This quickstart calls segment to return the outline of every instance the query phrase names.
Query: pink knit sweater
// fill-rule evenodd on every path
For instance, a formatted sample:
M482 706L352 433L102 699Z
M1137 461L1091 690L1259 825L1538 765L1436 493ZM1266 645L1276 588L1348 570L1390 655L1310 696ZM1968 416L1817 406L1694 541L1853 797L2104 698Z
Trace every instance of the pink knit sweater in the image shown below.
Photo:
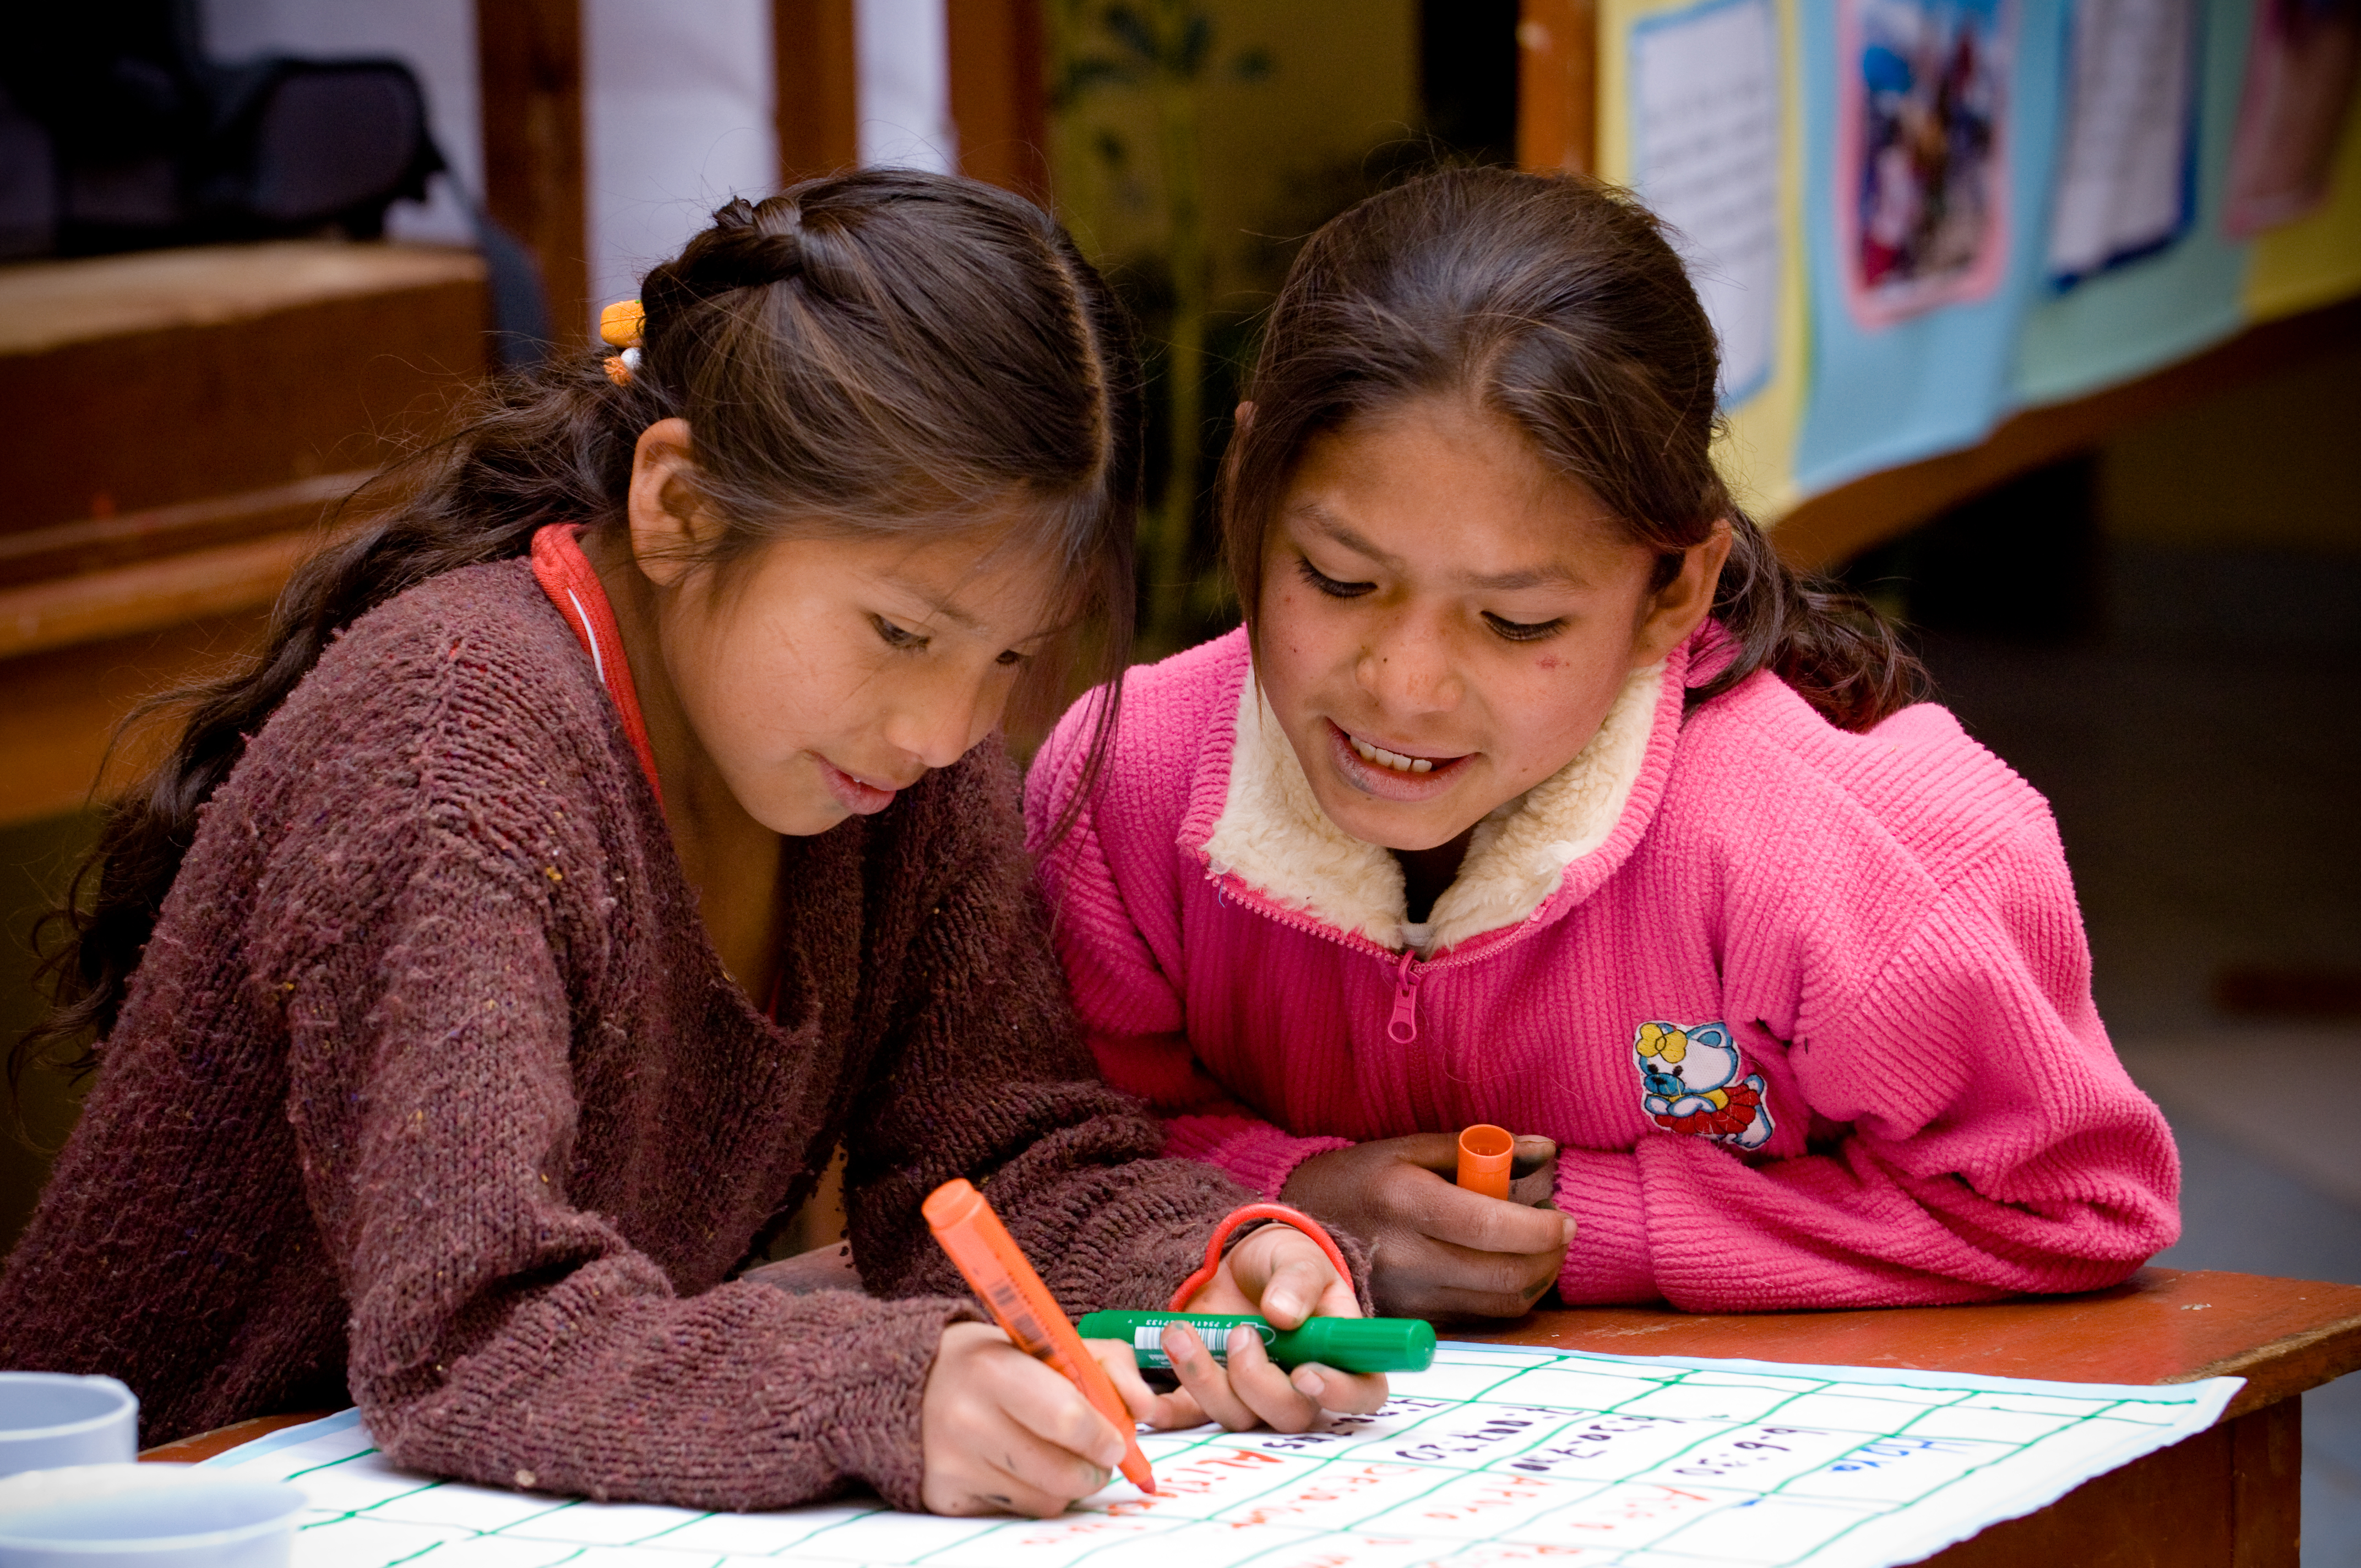
M2177 1235L2177 1160L2164 1120L2117 1063L2092 1001L2087 948L2060 844L2042 797L1933 705L1912 707L1862 735L1837 730L1768 673L1683 716L1686 676L1727 649L1712 623L1661 666L1637 674L1583 756L1481 826L1461 873L1422 927L1406 926L1400 871L1387 852L1345 836L1322 812L1256 686L1242 631L1129 675L1118 745L1097 798L1041 862L1064 961L1102 1069L1168 1118L1169 1145L1274 1195L1300 1160L1347 1143L1492 1122L1560 1144L1556 1203L1579 1223L1558 1287L1567 1303L1664 1299L1701 1310L1934 1303L2114 1284ZM1041 751L1027 785L1036 846L1077 787L1089 724L1078 707Z

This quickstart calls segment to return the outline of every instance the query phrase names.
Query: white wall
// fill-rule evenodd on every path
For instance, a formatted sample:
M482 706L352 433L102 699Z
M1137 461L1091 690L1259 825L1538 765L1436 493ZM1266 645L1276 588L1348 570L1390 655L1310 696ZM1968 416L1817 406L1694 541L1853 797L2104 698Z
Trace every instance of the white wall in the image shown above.
M432 133L461 184L479 194L483 181L474 0L201 0L200 12L208 55L230 62L269 52L324 59L360 56L392 56L405 60L418 75L425 91ZM398 237L448 243L472 243L473 232L462 206L440 179L426 206L399 203L388 214L388 232Z
M635 295L643 271L670 256L708 222L712 210L736 194L758 200L776 187L777 170L769 4L759 0L583 0L586 180L592 318L603 303Z
M950 113L946 0L856 0L854 16L858 86L858 148L862 164L913 167L941 172L958 171L957 133Z
M644 269L674 253L732 194L759 199L777 184L769 0L583 0L587 245L594 320L600 303L633 295ZM208 53L227 61L276 51L319 58L390 54L409 62L425 87L433 132L459 181L480 195L483 161L473 0L200 0ZM855 0L861 161L956 170L958 144L949 111L946 0ZM399 237L467 244L473 236L460 203L439 179L430 204L397 203L389 215L389 232Z

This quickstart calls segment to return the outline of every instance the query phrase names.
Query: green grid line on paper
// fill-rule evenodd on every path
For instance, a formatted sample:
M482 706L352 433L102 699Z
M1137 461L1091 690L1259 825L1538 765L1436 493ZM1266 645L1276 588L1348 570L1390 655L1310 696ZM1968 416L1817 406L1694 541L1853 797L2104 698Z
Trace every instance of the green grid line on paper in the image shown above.
M2140 1388L1565 1352L1481 1353L1446 1343L1433 1373L1395 1378L1396 1399L1375 1418L1340 1418L1302 1437L1200 1431L1143 1437L1170 1495L1145 1499L1123 1483L1056 1520L940 1521L842 1503L752 1517L665 1509L684 1517L637 1519L596 1503L558 1501L502 1519L523 1499L500 1490L401 1475L346 1421L345 1429L258 1451L251 1463L301 1485L351 1475L303 1525L305 1560L375 1568L436 1561L547 1567L581 1559L675 1568L789 1556L947 1568L995 1568L1027 1562L1088 1568L1278 1568L1316 1551L1323 1563L1405 1568L1474 1548L1597 1546L1601 1568L1636 1551L1652 1562L1859 1568L1915 1561L1994 1519L2038 1507L2076 1482L2211 1425L2237 1381ZM1931 1434L1900 1458L1869 1453L1925 1426ZM1924 1457L1949 1467L1924 1486L1904 1467ZM324 1457L314 1445L350 1440L355 1451ZM1595 1439L1572 1437L1617 1420L1631 1424ZM375 1485L387 1495L343 1507ZM1651 1414L1650 1400L1684 1413Z

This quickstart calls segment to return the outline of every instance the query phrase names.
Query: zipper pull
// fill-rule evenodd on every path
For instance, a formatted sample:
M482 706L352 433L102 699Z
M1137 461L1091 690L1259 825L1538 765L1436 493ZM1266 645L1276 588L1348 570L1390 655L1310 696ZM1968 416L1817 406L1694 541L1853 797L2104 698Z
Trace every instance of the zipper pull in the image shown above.
M1388 1037L1395 1043L1406 1045L1417 1040L1416 992L1423 978L1422 972L1414 968L1415 952L1405 951L1399 965L1393 1007L1387 1029Z

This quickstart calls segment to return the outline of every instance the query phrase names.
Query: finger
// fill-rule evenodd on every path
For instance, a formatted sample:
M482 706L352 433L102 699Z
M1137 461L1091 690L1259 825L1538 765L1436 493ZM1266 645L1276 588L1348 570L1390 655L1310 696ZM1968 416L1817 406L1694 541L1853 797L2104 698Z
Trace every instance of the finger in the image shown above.
M1257 1336L1241 1335L1232 1338L1227 1370L1231 1390L1262 1423L1276 1431L1287 1432L1302 1431L1320 1420L1321 1411L1317 1396L1297 1386L1287 1372L1271 1361ZM1308 1380L1312 1388L1319 1387L1320 1380L1316 1375Z
M1187 1325L1177 1323L1166 1326L1160 1342L1185 1391L1192 1397L1205 1416L1231 1431L1244 1431L1257 1424L1257 1413L1237 1396L1221 1365L1215 1361L1195 1331ZM1235 1336L1238 1341L1254 1340L1259 1352L1259 1341L1253 1333Z
M1422 1211L1411 1218L1416 1228L1431 1238L1477 1252L1521 1255L1561 1254L1571 1242L1571 1222L1554 1210L1533 1208L1439 1184L1435 1190L1422 1194Z
M1074 1386L1047 1365L1020 1355L1005 1363L1004 1380L997 1392L999 1408L1016 1426L1048 1446L1065 1454L1071 1464L1113 1470L1125 1454L1125 1443L1114 1425L1090 1403Z
M1548 1205L1555 1195L1556 1164L1554 1157L1542 1162L1533 1169L1511 1180L1509 1201L1529 1207L1539 1207Z
M1335 1270L1323 1255L1311 1250L1308 1243L1279 1261L1258 1293L1260 1315L1280 1330L1297 1328L1323 1303L1331 1299L1331 1287L1338 1283ZM1359 1316L1357 1303L1351 1302L1348 1280L1344 1284L1347 1307L1334 1315Z
M1515 1136L1511 1165L1512 1174L1521 1176L1531 1172L1533 1168L1555 1159L1558 1148L1554 1139L1535 1135L1520 1135Z
M1072 1502L1105 1487L1115 1474L1115 1466L1094 1464L1061 1445L1048 1442L1013 1420L994 1434L977 1457L985 1472L977 1492L1009 1511L1047 1519L1060 1513Z
M1372 1414L1383 1405L1389 1393L1388 1380L1383 1374L1350 1375L1312 1363L1295 1367L1289 1379L1304 1396L1312 1399L1324 1410L1350 1414Z
M1555 1281L1563 1266L1563 1254L1515 1255L1480 1252L1419 1237L1394 1251L1377 1277L1379 1311L1390 1316L1505 1319L1521 1316Z
M1458 1158L1457 1135L1453 1134L1418 1134L1383 1141L1382 1147L1402 1162L1447 1177L1455 1177Z
M1206 1419L1194 1398L1184 1391L1160 1393L1148 1386L1140 1373L1133 1348L1115 1340L1085 1340L1084 1344L1103 1366L1133 1418L1163 1431L1199 1425Z

